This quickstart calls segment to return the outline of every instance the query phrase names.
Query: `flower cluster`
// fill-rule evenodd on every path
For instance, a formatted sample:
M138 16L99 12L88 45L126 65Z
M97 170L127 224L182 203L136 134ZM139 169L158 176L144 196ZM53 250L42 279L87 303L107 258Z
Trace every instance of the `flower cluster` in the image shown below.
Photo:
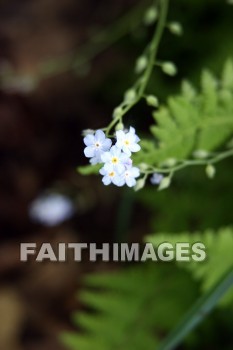
M116 131L116 141L113 146L111 139L107 138L105 134L102 130L98 130L94 133L86 135L84 139L85 146L84 153L86 157L90 158L90 163L93 164L103 163L103 167L99 171L103 178L102 180L105 186L112 183L117 186L122 186L126 184L127 186L132 187L136 185L136 178L140 176L139 168L133 166L132 160L130 157L133 152L138 152L141 148L138 143L141 139L136 135L134 127L129 127L131 128L127 131L120 130Z

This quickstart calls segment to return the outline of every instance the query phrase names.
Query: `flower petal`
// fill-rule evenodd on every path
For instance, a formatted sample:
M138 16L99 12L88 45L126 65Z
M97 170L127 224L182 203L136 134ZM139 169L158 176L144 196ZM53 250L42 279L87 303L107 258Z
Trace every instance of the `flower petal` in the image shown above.
M105 139L105 133L101 130L97 130L95 134L95 138L97 142L98 141L103 142Z
M100 158L95 156L96 157L94 157L90 159L90 163L93 165L98 164L100 162Z
M86 146L89 146L94 144L95 139L93 134L89 134L83 139L85 140L83 140Z
M135 144L130 145L130 150L133 152L137 152L141 149L140 145L133 143Z
M124 178L119 176L115 176L112 180L113 184L119 187L123 186L125 183L125 182Z
M117 141L121 141L123 138L124 140L125 134L122 130L118 130L117 132L116 130L116 135Z
M111 158L111 153L109 152L104 152L101 156L101 157L102 162L106 163L104 162L110 162Z
M112 182L111 181L110 177L106 176L105 175L102 179L102 182L105 184L103 185L108 185Z
M129 133L134 134L135 134L135 128L134 128L131 126L130 125Z
M95 151L93 147L91 146L89 146L84 149L84 153L86 157L91 158L95 156Z
M131 173L133 177L136 177L140 176L140 172L139 168L135 167L132 167L131 169Z
M109 139L105 139L102 145L103 152L104 151L109 151L110 147L111 149L112 141Z
M134 178L130 177L129 178L125 178L127 179L125 180L128 187L132 187L136 185L136 180Z

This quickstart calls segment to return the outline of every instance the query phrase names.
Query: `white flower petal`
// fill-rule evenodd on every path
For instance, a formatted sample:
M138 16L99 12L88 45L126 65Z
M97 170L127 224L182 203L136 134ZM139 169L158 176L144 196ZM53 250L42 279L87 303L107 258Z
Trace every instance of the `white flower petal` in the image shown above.
M111 160L111 153L109 152L104 152L101 156L101 157L102 162L106 163L104 162L110 162Z
M134 178L130 177L126 178L125 180L128 187L132 187L136 185L136 180Z
M140 176L140 172L139 168L135 167L132 167L130 170L132 176L135 177L139 177Z
M95 138L97 142L98 141L103 142L105 139L105 133L101 130L97 130L95 134Z
M94 157L90 159L90 163L93 165L98 164L100 162L100 158L98 157Z
M124 164L119 164L115 166L115 169L118 174L122 174L125 170L125 168Z
M108 139L104 140L104 142L102 143L102 147L103 151L107 151L111 148L112 142L110 139Z
M105 171L108 173L112 172L114 169L113 165L111 164L113 163L105 163L104 166Z
M123 145L122 149L124 153L128 156L131 156L131 152L129 148L127 147L129 146Z
M84 149L84 153L86 157L91 158L95 156L95 151L93 147L94 146L89 146Z
M129 133L134 134L135 134L135 128L134 128L130 126Z
M85 145L88 146L93 145L95 140L94 135L92 134L90 134L86 136L83 141L84 141Z
M122 130L118 130L116 133L116 135L117 141L121 141L123 138L124 140L125 134Z
M111 182L111 180L109 176L104 176L102 180L102 181L104 184L105 185L109 185Z
M141 148L139 145L134 143L135 144L130 145L130 150L133 152L138 152Z
M125 180L121 177L120 176L116 176L116 177L112 179L113 184L119 187L123 186L125 184Z

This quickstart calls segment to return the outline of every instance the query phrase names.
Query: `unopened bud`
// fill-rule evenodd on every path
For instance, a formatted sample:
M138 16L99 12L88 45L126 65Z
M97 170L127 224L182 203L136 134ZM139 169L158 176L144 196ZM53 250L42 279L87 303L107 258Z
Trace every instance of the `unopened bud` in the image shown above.
M149 7L145 13L144 18L144 24L149 26L150 25L154 24L158 17L158 12L156 8L154 7L150 7L150 9Z
M129 103L135 100L136 98L136 91L134 89L130 89L126 91L124 95L124 102Z
M116 131L123 130L124 130L124 124L120 122L116 125L115 131L116 129Z
M162 71L166 74L172 76L176 75L177 71L177 69L175 65L173 64L175 63L169 62L164 62L161 67L162 67Z
M148 95L146 98L146 101L148 105L154 107L158 107L159 104L158 99L156 96L152 95Z
M135 71L138 75L139 74L144 71L148 63L148 60L146 56L140 56L137 60L136 62Z
M171 183L171 179L168 175L168 177L164 177L160 183L159 188L158 186L158 190L163 190L169 187Z
M182 25L178 22L172 22L170 23L169 23L168 27L171 33L179 36L183 34L183 30Z
M141 178L143 179L140 179L137 181L135 187L134 185L134 190L137 191L141 190L145 185L145 178Z
M123 111L121 106L116 107L113 111L113 118L117 118L122 116Z
M193 156L198 159L204 159L208 157L209 153L205 150L197 150L193 152Z
M205 171L206 169L206 174L208 178L213 179L215 175L216 171L216 169L213 165L209 164L207 165Z

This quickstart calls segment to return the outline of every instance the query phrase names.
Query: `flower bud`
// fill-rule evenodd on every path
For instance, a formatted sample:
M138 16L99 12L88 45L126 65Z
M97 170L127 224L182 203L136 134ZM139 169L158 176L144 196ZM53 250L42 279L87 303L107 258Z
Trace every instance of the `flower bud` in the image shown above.
M208 178L213 179L215 175L216 171L216 169L212 164L208 164L206 167L205 172L206 170L206 174Z
M148 169L148 164L144 163L140 163L138 166L142 172L143 171L144 171Z
M195 158L200 159L204 159L208 157L209 153L205 150L197 150L193 152L194 159Z
M178 22L172 22L170 23L169 23L168 27L171 33L175 35L178 35L179 36L183 34L183 30L182 25Z
M154 24L158 17L158 12L156 8L154 7L150 7L150 9L149 7L145 13L144 18L143 20L145 25L149 26L153 24Z
M170 158L166 159L163 163L163 166L169 167L173 167L177 162L178 161L174 158Z
M147 179L144 178L142 178L137 181L135 187L134 185L134 190L137 191L141 190L145 185L145 180Z
M116 125L115 131L116 129L116 131L120 130L124 130L124 124L120 122Z
M134 89L130 89L126 91L124 95L124 102L129 103L130 103L136 99L136 91Z
M162 66L162 71L166 74L172 76L176 75L177 71L177 69L175 65L173 64L175 63L169 62L163 62L161 68Z
M148 63L148 60L146 56L141 56L137 59L135 69L135 72L138 74L142 73L145 69Z
M159 188L158 186L158 190L162 190L165 189L169 187L171 183L171 179L168 175L168 177L164 177L160 183Z
M159 104L158 99L156 96L152 95L148 95L146 98L146 101L148 105L154 107L158 107Z
M116 107L113 111L113 117L114 119L122 116L123 110L121 106Z
M82 132L82 136L84 136L84 137L90 134L94 134L96 132L92 129L84 129Z

